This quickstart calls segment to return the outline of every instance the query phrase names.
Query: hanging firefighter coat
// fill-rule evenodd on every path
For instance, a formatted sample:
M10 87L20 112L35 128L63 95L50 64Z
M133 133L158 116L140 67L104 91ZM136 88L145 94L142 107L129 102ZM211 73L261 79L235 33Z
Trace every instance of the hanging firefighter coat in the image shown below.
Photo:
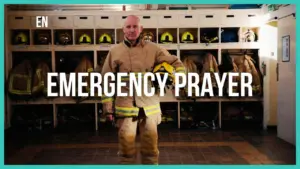
M89 60L87 56L83 56L81 60L75 70L75 73L88 73L93 72L94 68L93 70L93 63ZM90 96L90 75L86 76L84 76L83 81L87 83L87 86L82 88L81 90L85 93L89 93ZM80 96L76 97L76 100L79 102L87 98L88 97L78 97ZM78 86L76 86L76 91L78 95ZM95 96L97 97L98 95L97 93L97 96L95 92Z
M33 75L32 90L32 94L36 97L40 96L41 95L47 96L47 77L47 73L51 72L50 71L50 69L46 62L40 61L42 62L39 62L35 70ZM52 90L53 92L53 89Z
M194 60L193 59L198 56L191 56L189 57L185 57L183 60L183 64L186 70L186 74L191 73L198 73L198 75L201 70L199 70ZM191 98L195 98L196 96L195 90L193 87L192 94ZM185 97L188 97L188 86L186 86L185 89ZM192 80L186 79L187 82L191 81L193 82L196 80L194 79L190 79Z
M219 73L218 66L218 65L215 58L211 53L207 53L204 58L203 63L203 68L200 74L200 82L203 83L204 72L205 73L210 73L212 85L213 88L218 88L218 87L214 73Z
M177 56L170 55L168 51L151 42L142 41L141 39L138 39L135 46L126 40L112 47L108 54L102 69L102 75L111 72L115 73L122 72L128 73L132 72L137 73L152 72L154 67L158 64L163 62L167 62L175 68L176 72L180 72L184 73L185 71L182 63ZM121 80L127 84L121 88L121 93L127 93L128 96L124 96L106 97L103 92L102 103L114 101L115 105L114 109L116 109L114 113L116 117L134 117L138 116L139 108L143 108L146 115L147 116L158 113L161 113L159 97L158 95L150 96L146 96L142 91L142 96L136 96L136 91L132 92L135 94L131 97L130 95L128 78L126 78ZM150 79L149 79L148 84L149 92L152 85Z
M9 75L8 82L8 92L12 100L28 100L31 98L32 94L32 68L31 64L29 60L24 60L23 62L19 64L14 68L11 71Z
M239 83L240 79L239 76L235 76L231 77L234 78L232 80L233 82L238 84L238 86L233 86L232 92L236 93L240 92L239 87ZM235 73L239 73L239 71L238 67L235 63L233 59L232 64L233 62L233 70L231 72ZM227 79L227 85L228 87L229 85L228 82L229 83Z
M252 87L253 95L260 95L262 90L261 85L261 80L258 72L254 64L254 60L249 56L247 55L245 55L241 57L236 57L236 59L234 61L237 67L239 73L245 72L250 73L251 73L252 77ZM237 80L240 82L240 79ZM247 90L246 93L248 93Z

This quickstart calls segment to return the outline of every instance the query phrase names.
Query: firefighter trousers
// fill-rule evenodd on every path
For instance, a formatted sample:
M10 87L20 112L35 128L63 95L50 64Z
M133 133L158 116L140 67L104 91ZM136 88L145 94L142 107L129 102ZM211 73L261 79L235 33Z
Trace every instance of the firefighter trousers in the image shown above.
M118 157L119 155L120 164L136 164L137 151L135 142L137 134L137 127L139 127L140 141L140 148L141 160L142 164L158 164L159 151L158 148L158 136L157 127L161 122L161 113L150 115L146 117L143 109L140 109L139 116L135 118L131 117L122 118L117 120L118 134L119 148Z

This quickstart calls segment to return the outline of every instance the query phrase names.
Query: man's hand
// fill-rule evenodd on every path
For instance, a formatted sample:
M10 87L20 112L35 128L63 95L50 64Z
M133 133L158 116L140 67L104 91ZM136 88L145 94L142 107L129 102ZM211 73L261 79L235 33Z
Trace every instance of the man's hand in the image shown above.
M103 110L104 114L114 113L113 112L113 103L111 102L105 102L107 103L103 103Z
M113 106L112 102L106 102L108 103L103 103L103 111L105 115L106 113L106 120L108 121L112 121L113 119L112 112L113 114Z
M113 115L111 114L107 114L106 116L106 120L111 122L112 120L113 122Z

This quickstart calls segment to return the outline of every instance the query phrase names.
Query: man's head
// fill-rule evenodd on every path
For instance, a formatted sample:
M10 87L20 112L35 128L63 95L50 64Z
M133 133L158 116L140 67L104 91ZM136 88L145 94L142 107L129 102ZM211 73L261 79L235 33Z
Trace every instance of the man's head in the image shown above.
M133 15L129 15L126 19L123 27L123 31L125 35L126 38L131 41L135 41L139 36L143 29L143 28L140 24L140 20L137 16Z

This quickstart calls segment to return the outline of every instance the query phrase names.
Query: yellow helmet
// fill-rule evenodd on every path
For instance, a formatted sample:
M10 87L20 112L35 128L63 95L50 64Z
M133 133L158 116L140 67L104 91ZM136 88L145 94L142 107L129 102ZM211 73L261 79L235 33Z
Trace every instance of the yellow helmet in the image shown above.
M166 62L162 62L164 63L161 63L155 66L153 70L153 73L158 73L162 75L165 75L163 74L168 73L168 77L166 85L174 85L175 83L175 68L171 65Z
M15 44L26 44L28 42L28 38L26 34L22 32L18 33L15 37Z
M188 32L185 32L183 33L181 38L181 42L193 42L194 41L194 37L192 33L191 35L191 33L187 31Z
M173 41L173 36L168 32L166 32L162 34L161 39L160 38L161 43L172 43Z
M91 44L92 42L92 40L90 36L86 34L82 34L79 38L79 43L82 44Z
M111 44L112 42L112 38L107 34L105 33L101 35L99 39L99 43L101 44L105 43L103 44L107 43Z

